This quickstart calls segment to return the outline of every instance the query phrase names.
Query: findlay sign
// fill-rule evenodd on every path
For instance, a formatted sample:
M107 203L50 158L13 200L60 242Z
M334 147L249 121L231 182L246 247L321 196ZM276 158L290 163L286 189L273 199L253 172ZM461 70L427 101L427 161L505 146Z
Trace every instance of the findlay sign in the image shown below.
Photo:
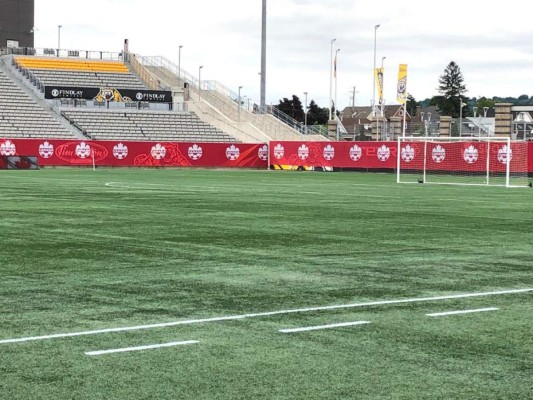
M170 91L140 90L125 89L108 87L97 88L83 87L47 86L45 86L45 99L80 99L101 101L122 102L153 102L168 103L172 102L172 95Z

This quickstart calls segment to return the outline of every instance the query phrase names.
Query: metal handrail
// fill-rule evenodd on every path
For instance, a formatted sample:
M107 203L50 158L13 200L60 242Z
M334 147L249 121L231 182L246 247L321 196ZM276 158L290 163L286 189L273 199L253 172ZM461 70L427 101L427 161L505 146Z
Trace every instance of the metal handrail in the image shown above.
M177 66L165 57L157 56L137 56L141 64L156 67L161 67L167 69L180 80L188 84L190 90L197 93L201 92L204 99L209 98L216 101L218 105L228 100L232 103L238 102L238 94L217 81L209 80L202 80L200 83L197 77ZM266 114L274 117L299 134L311 134L325 136L327 137L327 129L321 126L306 126L281 111L276 107L267 105L263 107L257 107L257 114ZM241 104L240 106L245 112L240 115L245 120L255 120L257 123L257 118L251 118L249 110Z

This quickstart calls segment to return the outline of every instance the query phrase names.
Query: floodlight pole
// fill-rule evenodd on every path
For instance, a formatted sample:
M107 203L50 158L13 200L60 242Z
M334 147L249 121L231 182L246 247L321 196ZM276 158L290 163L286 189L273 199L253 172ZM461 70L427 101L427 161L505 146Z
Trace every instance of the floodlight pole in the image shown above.
M307 111L308 113L307 98L308 92L304 92L305 97L305 101L304 118L304 128L306 134L307 132Z
M261 45L261 54L260 91L260 107L261 113L265 112L266 100L265 101L266 95L266 40L267 18L267 0L262 0L262 22Z
M376 104L375 99L376 84L375 79L376 61L377 39L377 30L380 26L380 24L376 24L374 27L374 50L373 69L372 73L373 85L373 90L372 111L372 115L375 116L375 108ZM376 124L377 130L376 140L379 140L379 122L378 120Z
M460 108L459 125L459 137L462 137L462 110L463 108L466 104L462 102L462 98L460 98Z
M202 92L201 85L201 71L203 67L204 66L199 66L199 72L198 77L199 77L198 89L199 101L201 98L201 90Z
M332 73L333 65L333 45L336 40L335 38L330 40L330 82L329 105L328 104L329 112L329 120L332 120L332 85L333 71Z
M239 86L238 89L238 120L240 123L241 115L241 90L243 87L244 86Z
M59 57L60 49L60 43L61 31L62 25L58 25L58 42L57 57Z
M181 76L181 50L183 47L183 45L179 45L178 62L178 83L180 82Z
M484 114L484 118L488 117L487 116L487 114L489 107L483 107ZM487 129L487 136L489 136L489 133L490 129Z
M341 49L340 48L336 50L335 57L335 94L334 98L335 110L335 118L336 120L338 106L337 99L337 63L338 53L339 53Z

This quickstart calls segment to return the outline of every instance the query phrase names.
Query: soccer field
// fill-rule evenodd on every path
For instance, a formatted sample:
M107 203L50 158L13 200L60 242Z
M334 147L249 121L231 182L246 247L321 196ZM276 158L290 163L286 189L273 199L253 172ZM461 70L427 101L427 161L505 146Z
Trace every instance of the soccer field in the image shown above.
M521 399L533 399L533 189L428 185L422 184L398 185L393 174L325 173L243 170L138 169L46 169L38 171L0 171L0 399Z

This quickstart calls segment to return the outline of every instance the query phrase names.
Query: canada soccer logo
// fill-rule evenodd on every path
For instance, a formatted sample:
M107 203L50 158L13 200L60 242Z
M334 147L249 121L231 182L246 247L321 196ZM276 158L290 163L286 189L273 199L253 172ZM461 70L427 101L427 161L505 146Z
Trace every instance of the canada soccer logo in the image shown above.
M464 152L463 156L465 161L469 164L471 164L475 163L478 159L478 150L472 145L469 146L469 147L464 150Z
M85 142L81 142L81 143L77 145L75 149L75 153L79 158L84 159L90 156L91 154L91 149L90 145L86 144Z
M159 160L163 159L165 157L166 153L166 148L162 145L159 143L156 144L156 145L151 148L151 155L154 159Z
M442 146L438 145L432 150L432 158L436 163L440 163L443 162L446 156L446 152L444 148Z
M379 160L379 161L383 162L387 161L390 157L391 151L390 153L390 148L385 145L382 145L377 151L377 157Z
M309 147L304 144L302 144L298 149L298 157L302 160L306 160L309 156Z
M349 153L350 158L354 161L358 161L362 156L362 149L358 145L354 145L354 146L350 148Z
M407 147L402 148L401 153L402 160L408 163L412 161L414 159L415 155L415 150L409 145L405 146Z
M274 157L279 160L280 159L284 157L284 147L280 144L279 144L274 147Z
M119 143L113 147L113 154L116 159L121 160L125 159L127 157L128 153L128 147L122 143Z
M188 156L190 159L195 161L200 159L201 158L203 154L203 150L202 147L201 147L196 144L194 144L188 148Z
M7 156L12 156L16 154L16 145L9 140L6 140L4 143L0 144L0 155Z
M498 151L497 157L499 162L505 165L507 165L508 159L510 163L511 160L512 162L513 154L512 149L506 145L505 145L500 149Z
M258 156L260 160L265 161L267 161L268 157L268 145L264 145L258 149Z
M39 145L39 152L40 156L46 159L47 159L53 156L54 152L54 146L47 141L45 141L45 142Z
M323 155L324 159L329 161L333 159L335 155L335 150L333 146L328 144L323 150Z
M240 149L234 145L232 145L226 149L226 157L231 161L237 160L239 158L240 154Z

